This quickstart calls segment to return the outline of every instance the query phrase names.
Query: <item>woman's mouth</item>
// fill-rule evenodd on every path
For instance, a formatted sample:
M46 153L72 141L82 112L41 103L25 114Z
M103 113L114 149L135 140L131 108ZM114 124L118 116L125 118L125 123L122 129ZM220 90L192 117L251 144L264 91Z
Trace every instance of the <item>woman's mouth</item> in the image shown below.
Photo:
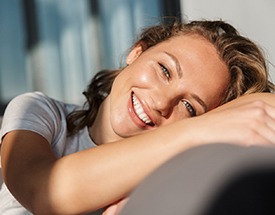
M139 119L145 123L145 124L150 126L154 126L154 124L147 114L145 113L143 108L140 102L137 97L136 97L134 93L132 93L132 97L133 107L135 112Z

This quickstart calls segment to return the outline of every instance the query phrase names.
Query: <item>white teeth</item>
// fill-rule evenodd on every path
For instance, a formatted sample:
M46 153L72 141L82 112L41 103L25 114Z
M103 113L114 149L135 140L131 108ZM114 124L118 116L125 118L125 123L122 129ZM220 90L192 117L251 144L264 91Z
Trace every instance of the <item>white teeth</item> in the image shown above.
M147 124L152 123L152 122L148 116L144 111L139 101L135 95L133 93L132 98L134 109L139 118L145 123Z

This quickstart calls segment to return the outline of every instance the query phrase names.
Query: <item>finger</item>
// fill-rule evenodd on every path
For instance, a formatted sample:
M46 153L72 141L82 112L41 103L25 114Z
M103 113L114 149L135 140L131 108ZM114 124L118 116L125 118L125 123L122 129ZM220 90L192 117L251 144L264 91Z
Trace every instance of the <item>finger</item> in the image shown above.
M128 201L130 199L128 198L123 198L125 199L121 200L117 206L118 206L117 209L116 213L118 214L122 209Z
M104 215L115 215L116 214L117 208L118 207L117 204L114 204L110 206L101 214Z
M253 103L249 104L250 108L251 108L249 112L248 112L252 120L247 126L252 129L252 133L254 132L256 133L251 135L254 137L258 137L259 138L258 142L261 138L262 143L275 144L275 107L268 104L262 101L254 101Z
M258 130L262 136L264 136L268 141L269 139L270 143L275 144L275 107L268 104L264 104L263 110L264 110L263 114L264 115L260 116L263 123L263 128Z
M246 136L249 140L248 143L251 144L269 145L274 144L275 146L275 120L271 116L266 113L261 115L261 117L257 117L255 118L246 125L247 127L246 132Z
M268 140L270 144L274 144L275 146L275 119L274 119L269 116L267 117L265 117L262 127L263 128L258 128L258 131L262 137L263 137L267 140Z
M265 106L266 111L270 117L271 116L275 121L275 107L268 104L266 104L266 108Z

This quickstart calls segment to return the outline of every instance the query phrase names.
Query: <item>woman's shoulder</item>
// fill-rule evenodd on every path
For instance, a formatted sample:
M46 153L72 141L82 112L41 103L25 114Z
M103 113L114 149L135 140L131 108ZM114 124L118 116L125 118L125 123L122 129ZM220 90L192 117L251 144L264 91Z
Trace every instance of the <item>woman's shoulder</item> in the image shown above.
M34 110L38 109L39 110L45 110L60 111L65 112L65 114L74 110L75 109L79 108L79 105L66 103L60 100L58 100L43 93L38 91L34 91L36 92L27 92L19 95L13 98L9 103L7 107L7 109L16 109L20 107L21 110L25 109L27 110L29 109Z
M13 98L8 104L4 113L2 125L2 135L10 131L15 130L30 130L40 134L46 138L50 143L53 138L53 134L58 134L65 129L66 125L66 117L69 112L76 107L54 99L40 92L26 92L28 93L21 94Z
M20 94L16 96L11 100L9 104L12 103L19 103L23 102L24 103L28 102L32 103L43 102L55 102L55 99L52 98L43 93L38 91L33 91L35 92L28 92L21 94Z
M16 107L19 105L21 106L19 107L27 106L31 106L40 104L44 103L45 104L51 102L55 101L54 100L46 95L46 94L36 91L38 92L28 92L18 95L11 99L11 101L9 102L7 107L10 108L10 106L15 107Z
M240 97L231 101L230 103L235 104L243 104L249 102L263 102L274 106L275 104L275 94L273 93L250 93L252 94L247 94Z

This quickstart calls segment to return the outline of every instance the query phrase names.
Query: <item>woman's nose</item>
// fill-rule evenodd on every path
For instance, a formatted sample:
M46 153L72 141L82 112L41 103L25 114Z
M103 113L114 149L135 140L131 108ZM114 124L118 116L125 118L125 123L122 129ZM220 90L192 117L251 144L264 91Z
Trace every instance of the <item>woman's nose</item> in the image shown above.
M157 97L154 102L155 104L155 110L159 112L161 116L165 117L169 117L171 115L174 108L176 104L176 98L170 95L168 95L170 94L166 92L164 93L163 93L158 96Z

